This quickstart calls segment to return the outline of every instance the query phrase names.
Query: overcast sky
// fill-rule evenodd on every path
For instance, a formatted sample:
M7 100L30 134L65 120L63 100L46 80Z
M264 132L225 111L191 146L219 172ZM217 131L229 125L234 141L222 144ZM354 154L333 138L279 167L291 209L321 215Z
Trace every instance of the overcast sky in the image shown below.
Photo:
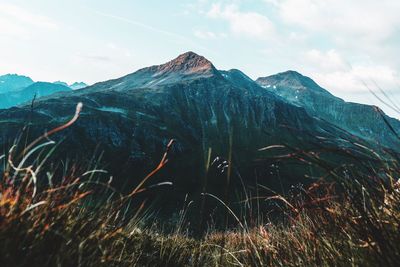
M68 82L81 81L91 83L121 76L146 66L163 63L184 52L191 50L211 60L217 68L224 69L238 68L254 78L288 70L296 70L310 77L334 94L346 100L365 103L377 103L389 114L400 117L375 99L369 91L381 88L400 104L400 0L194 0L143 1L129 0L64 0L20 0L8 1L0 0L0 74L15 73L27 75L36 80L53 81L60 80Z

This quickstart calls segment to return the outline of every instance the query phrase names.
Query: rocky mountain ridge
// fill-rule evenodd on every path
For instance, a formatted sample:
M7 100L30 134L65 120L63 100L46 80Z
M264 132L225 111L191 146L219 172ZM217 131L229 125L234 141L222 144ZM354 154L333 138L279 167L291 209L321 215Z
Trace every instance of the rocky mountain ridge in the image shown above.
M210 150L212 159L225 159L232 157L233 172L230 184L225 184L227 174L216 165L211 168L207 184L209 191L219 195L226 186L230 188L233 196L241 187L241 181L248 183L259 183L277 190L301 182L306 183L305 170L309 172L312 167L293 162L280 163L279 180L276 171L276 163L271 164L272 151L258 151L262 148L273 145L284 145L304 151L316 150L330 158L328 151L339 148L353 149L353 142L367 146L368 142L326 120L312 115L307 108L290 101L272 90L262 87L238 70L218 71L211 62L192 52L188 52L165 64L145 68L120 78L98 83L81 90L62 92L40 98L32 106L22 106L0 111L0 143L3 148L8 147L29 119L29 137L43 134L43 129L50 129L63 123L71 116L78 101L83 103L83 111L77 123L52 138L65 141L60 147L60 157L79 158L82 164L93 157L93 151L101 150L106 167L115 178L113 182L115 186L126 188L135 184L154 167L171 139L176 140L170 154L170 164L151 182L164 181L168 178L174 185L165 204L177 208L176 201L182 200L188 192L191 197L196 197L203 189L207 154ZM329 159L338 164L342 162L351 163L353 159L341 156ZM296 87L303 86L308 92L306 85L315 85L308 80L304 83L292 82ZM290 149L280 149L278 153L289 153Z
M257 79L256 82L264 88L283 98L290 103L305 108L310 115L323 119L351 133L380 145L399 148L399 141L397 136L390 127L400 134L400 122L384 114L382 110L375 106L366 105L355 103L347 102L333 95L325 89L321 87L308 77L304 76L297 72L293 71L289 71L274 75Z

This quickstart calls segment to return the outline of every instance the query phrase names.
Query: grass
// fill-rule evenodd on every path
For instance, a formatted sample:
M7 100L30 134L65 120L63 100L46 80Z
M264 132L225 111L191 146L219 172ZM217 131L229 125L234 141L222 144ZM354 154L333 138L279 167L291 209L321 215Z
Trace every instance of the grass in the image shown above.
M367 172L347 167L331 171L333 182L319 181L305 188L295 188L286 195L258 196L263 202L274 202L279 208L279 215L272 220L267 214L261 214L262 220L248 227L248 220L239 216L221 200L217 199L231 218L237 222L237 227L219 231L210 229L200 237L194 237L186 230L184 223L179 223L175 230L167 232L144 216L143 202L132 212L127 212L131 201L140 192L146 190L144 183L167 164L169 145L159 165L129 194L122 196L115 193L105 200L96 201L96 194L105 190L113 191L109 183L101 183L94 179L84 179L89 176L93 178L103 170L84 171L72 166L60 173L48 160L53 150L54 143L48 140L50 135L71 125L79 117L80 107L70 122L49 132L18 152L18 146L13 147L7 155L0 156L0 160L4 162L0 184L0 266L397 266L400 258L400 173L397 160L383 160L378 154L380 164L373 167ZM181 211L179 221L184 222L185 209ZM318 157L309 161L318 164Z

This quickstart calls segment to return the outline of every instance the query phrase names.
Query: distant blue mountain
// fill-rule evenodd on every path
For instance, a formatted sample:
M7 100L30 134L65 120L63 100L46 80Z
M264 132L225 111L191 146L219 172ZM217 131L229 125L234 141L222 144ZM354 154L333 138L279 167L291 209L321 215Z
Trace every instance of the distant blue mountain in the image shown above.
M86 83L82 82L76 82L68 86L71 88L71 89L76 90L84 88L88 86Z
M62 85L69 87L69 86L66 82L60 81L56 81L54 82L53 83L53 84L57 84Z
M20 105L33 100L34 98L38 98L50 95L59 92L68 91L72 91L72 89L64 85L45 82L36 82L24 88L19 90L9 91L6 93L0 93L0 107L2 109Z
M76 90L84 88L88 86L86 83L82 82L76 82L69 85L65 82L60 81L57 81L53 83L56 84L63 85L69 87L74 90Z
M82 82L76 82L72 84L68 85L67 83L61 81L57 81L52 83L46 82L35 82L29 77L21 75L15 74L8 74L0 76L0 109L8 108L20 105L30 101L35 97L38 98L50 95L57 92L76 90L84 88L88 86L88 85Z
M30 78L28 77L15 74L5 74L7 75L0 76L0 94L10 92L17 91L27 87L33 84L35 82Z

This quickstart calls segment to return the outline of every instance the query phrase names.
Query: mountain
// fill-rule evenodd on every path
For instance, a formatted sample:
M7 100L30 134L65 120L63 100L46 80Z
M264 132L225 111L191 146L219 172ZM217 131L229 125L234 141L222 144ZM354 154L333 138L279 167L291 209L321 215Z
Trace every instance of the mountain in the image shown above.
M132 88L145 87L158 87L176 83L179 83L200 78L221 77L221 75L217 69L212 65L212 63L203 57L192 52L188 52L183 54L171 61L161 65L153 66L141 69L133 73L120 78L104 82L98 83L88 88L92 91L100 91L105 89L122 90L127 90Z
M44 82L34 82L30 77L14 74L8 74L0 76L0 108L8 108L19 105L32 100L36 94L36 98L47 96L54 93L66 91L75 90L81 89L87 87L87 84L80 82L76 82L70 85L66 83L61 81L57 81L52 83Z
M82 82L76 82L72 84L69 85L65 82L59 81L55 81L57 82L53 82L53 84L57 84L66 86L72 89L72 90L76 90L84 88L88 86L86 83Z
M233 69L226 71L220 70L221 75L227 80L233 84L245 88L250 92L256 93L260 89L258 85L249 77L245 74L239 70L235 69Z
M31 121L28 140L42 134L44 129L50 129L63 123L72 115L78 102L83 102L83 111L76 124L51 138L66 141L58 147L60 161L66 157L77 159L80 164L90 164L94 151L102 151L102 166L114 175L113 186L121 188L130 188L137 183L157 164L171 138L175 141L169 156L169 163L156 177L152 177L151 183L168 180L175 185L164 194L157 192L156 197L162 198L162 205L174 208L184 199L187 192L192 199L199 197L205 185L207 191L221 197L226 190L232 196L242 188L242 182L263 184L277 191L299 182L308 182L304 174L315 167L295 161L279 163L279 175L282 179L277 179L277 164L272 166L274 151L257 151L269 145L286 144L306 151L311 149L320 151L320 157L324 157L324 152L340 147L351 148L352 135L339 129L329 122L310 115L305 108L293 104L275 93L260 86L238 70L220 71L207 59L192 52L188 52L165 64L141 69L133 73L117 79L101 82L85 88L85 90L65 91L38 99L32 108L28 105L0 111L0 144L3 149L12 144L16 135L27 122ZM226 171L220 167L231 155L233 160L232 175L227 186ZM209 149L211 149L211 161L217 162L206 175L205 170ZM349 163L353 160L344 156L337 159L331 156L331 162L339 161ZM290 153L289 149L280 149L278 153ZM367 145L361 138L358 143Z
M38 98L50 95L59 92L68 91L72 91L69 87L59 84L50 83L44 82L36 82L22 89L6 93L0 94L0 108L7 108L25 103L33 100L35 97Z
M68 87L70 86L65 82L61 81L56 81L52 83L55 84L62 85Z
M71 89L76 90L84 88L88 86L86 83L82 82L76 82L68 86L71 88Z
M8 74L0 76L0 94L19 90L24 88L34 83L32 79L28 77L15 74Z
M306 109L309 114L315 117L321 118L353 134L378 144L399 149L399 141L397 136L390 127L394 128L400 134L400 121L386 116L378 107L348 102L334 96L325 89L321 87L311 79L294 71L288 71L263 78L258 78L256 82L264 88L283 98L290 103Z

